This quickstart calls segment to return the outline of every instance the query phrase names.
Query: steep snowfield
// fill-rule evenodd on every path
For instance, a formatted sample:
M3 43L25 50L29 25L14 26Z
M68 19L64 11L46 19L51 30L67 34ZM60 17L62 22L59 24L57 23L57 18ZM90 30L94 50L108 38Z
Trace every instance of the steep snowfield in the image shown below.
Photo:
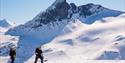
M125 57L125 23L125 19L124 15L122 15L118 17L112 17L104 18L101 20L96 21L95 23L91 25L85 24L78 20L73 21L75 22L70 22L69 24L65 26L62 32L49 43L46 43L48 44L42 46L44 53L45 60L47 60L48 61L44 63L110 63L124 63ZM23 61L25 63L33 63L34 59L35 59L34 50L35 47L40 46L41 43L38 42L34 40L29 39L25 40L27 39L23 40L21 40L22 44L22 46L19 46L17 49L17 56L16 63L23 63L20 61ZM0 59L2 63L6 63L9 59L9 57L7 56L0 56ZM30 47L24 47L27 46L30 45ZM24 52L24 50L27 50L27 52ZM104 61L99 61L99 60L103 60ZM39 61L38 63L40 63ZM22 53L24 54L21 54Z
M6 19L0 20L0 62L3 61L7 62L8 60L6 60L6 59L9 59L8 53L11 47L17 47L18 39L19 37L18 36L5 35L5 32L8 31L8 29L9 29L15 26L14 24L11 24L7 22L7 20ZM4 60L5 59L5 60Z
M45 11L40 13L30 21L22 25L12 28L7 31L5 28L1 28L0 34L1 34L0 46L2 46L0 50L4 51L6 46L6 55L2 54L1 52L0 60L2 63L6 63L9 59L8 55L8 51L10 47L9 44L14 44L11 47L17 47L16 50L17 54L16 58L15 63L33 63L35 57L34 52L35 48L41 45L44 52L44 54L45 60L49 60L45 63L83 63L87 61L87 63L89 63L89 59L91 63L94 60L115 60L112 62L116 62L116 60L125 60L125 36L124 31L125 23L125 16L124 14L118 17L116 17L124 12L109 9L105 8L100 5L98 5L90 3L85 5L77 6L73 3L69 4L64 0L57 0ZM11 40L12 37L12 42ZM123 62L125 61L120 61Z
M61 32L61 34L48 44L47 44L41 47L44 51L44 56L46 61L46 59L49 60L45 63L85 63L83 62L90 63L124 63L125 61L125 17L123 16L119 17L112 17L102 19L107 21L104 22L101 22L101 20L97 21L94 24L90 25L83 24L81 21L77 20L74 22L69 23L63 30L63 32ZM25 63L32 63L35 57L34 55ZM99 60L104 60L102 61L97 61Z
M7 58L9 59L8 54L8 53L10 49L10 48L15 47L17 47L18 39L18 37L17 36L13 36L0 34L0 62L5 60L3 60L3 59L7 59ZM8 60L6 60L7 62Z
M0 62L2 63L7 63L7 62L9 59L8 53L10 49L10 48L15 47L17 47L18 39L20 37L17 36L5 35L5 32L10 28L12 27L5 27L7 28L0 27ZM5 62L3 62L3 61L4 61Z

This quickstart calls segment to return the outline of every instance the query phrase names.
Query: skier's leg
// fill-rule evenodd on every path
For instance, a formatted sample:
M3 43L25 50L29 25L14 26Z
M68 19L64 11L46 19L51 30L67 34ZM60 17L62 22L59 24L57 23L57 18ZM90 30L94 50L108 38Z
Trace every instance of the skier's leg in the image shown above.
M43 57L41 56L40 55L41 63L43 63Z
M11 63L14 63L14 59L12 55L11 58Z
M35 61L34 63L37 63L38 57L39 56L36 56Z
M11 63L14 63L14 60L12 59Z

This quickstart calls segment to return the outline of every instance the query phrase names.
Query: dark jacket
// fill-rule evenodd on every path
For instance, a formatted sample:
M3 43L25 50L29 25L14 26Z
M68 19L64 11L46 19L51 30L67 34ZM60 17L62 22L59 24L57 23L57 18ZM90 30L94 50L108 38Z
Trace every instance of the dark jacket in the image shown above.
M36 48L36 52L35 50L36 55L41 55L42 54L42 50L38 48Z
M10 50L9 55L11 56L15 56L16 55L16 51L11 49Z

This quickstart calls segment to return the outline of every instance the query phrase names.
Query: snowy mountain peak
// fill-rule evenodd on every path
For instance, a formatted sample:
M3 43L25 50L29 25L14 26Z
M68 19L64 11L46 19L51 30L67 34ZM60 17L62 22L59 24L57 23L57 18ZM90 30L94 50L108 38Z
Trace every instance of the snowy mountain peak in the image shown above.
M41 26L44 24L44 25L50 23L57 21L61 21L61 19L66 19L68 15L68 11L70 7L68 3L67 4L66 0L56 0L51 6L46 9L47 10L37 15L32 21L35 21L40 23L36 26L34 27Z
M35 22L35 26L32 26L33 28L36 27L34 28L38 27L48 24L61 21L66 19L68 20L73 18L74 19L78 19L82 21L87 24L90 24L95 23L93 22L104 17L115 16L117 16L123 12L121 12L117 11L108 9L103 7L100 5L95 4L91 3L89 3L85 5L77 6L73 3L70 3L70 5L67 1L66 3L66 0L57 0L43 12L39 13L33 20L30 20ZM87 19L91 17L92 18L94 14L95 18L96 19L89 20ZM97 18L96 16L99 14L103 15L102 16L102 17ZM105 13L109 13L108 15ZM34 23L29 22L32 24Z
M66 2L66 0L56 0L56 2Z
M35 17L30 21L23 25L21 25L10 30L7 32L11 31L16 30L20 32L19 30L22 30L21 34L24 31L35 29L39 29L37 30L47 28L47 29L50 28L56 28L53 26L61 27L59 26L64 27L64 26L65 25L61 26L64 22L66 26L67 23L68 25L68 21L69 22L77 19L86 24L92 24L97 20L99 20L106 17L115 17L123 13L124 12L108 9L109 8L105 8L100 5L95 4L91 3L89 3L85 5L78 6L73 3L70 3L70 4L65 1L67 0L56 0L54 3L43 12L41 12ZM36 30L35 32L37 32ZM18 33L17 34L18 36ZM20 36L20 33L19 34Z
M6 21L8 20L4 19L2 20L0 20L0 27L8 27L12 25Z
M66 3L67 3L66 0L57 0L49 7L56 6Z
M57 0L49 7L54 6L56 6L63 3L67 3L66 0Z

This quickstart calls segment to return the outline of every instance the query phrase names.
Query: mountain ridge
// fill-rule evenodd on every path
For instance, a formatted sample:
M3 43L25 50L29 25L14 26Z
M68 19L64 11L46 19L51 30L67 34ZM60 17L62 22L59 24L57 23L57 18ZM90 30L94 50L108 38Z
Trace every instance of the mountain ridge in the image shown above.
M91 24L95 22L97 20L107 17L114 17L119 15L123 13L124 12L119 11L111 10L107 8L105 8L100 5L95 4L91 3L89 3L85 5L77 6L73 3L70 3L70 4L65 1L67 0L56 0L51 6L46 9L46 11L42 12L41 12L35 17L30 21L24 24L25 25L20 25L14 28L9 30L8 32L12 32L10 31L14 32L11 30L15 30L18 29L17 31L19 31L19 28L22 29L38 29L47 25L49 25L46 27L49 27L59 25L61 25L57 23L63 21L63 23L68 23L70 21L74 21L72 20L78 19L84 23L87 24ZM9 33L11 34L13 33Z
M8 27L12 26L9 22L8 23L6 19L2 19L4 20L0 20L0 27Z
M11 29L6 32L6 34L16 35L19 36L23 36L27 35L28 36L32 36L33 34L34 38L36 38L38 33L42 35L42 34L49 35L46 38L46 39L50 36L51 36L51 39L58 35L60 30L62 29L71 21L73 21L77 19L84 23L85 24L91 24L95 22L97 20L107 17L114 17L119 15L123 13L123 12L112 10L105 8L100 5L95 4L91 3L89 3L85 5L77 6L73 3L70 3L70 4L65 1L67 0L56 0L51 6L46 9L46 11L42 12L41 12L35 17L30 21L24 24L25 25L20 25ZM43 41L45 38L45 37L44 36ZM52 29L53 31L51 34ZM48 40L44 40L47 41L48 41ZM48 33L50 34L47 34Z

